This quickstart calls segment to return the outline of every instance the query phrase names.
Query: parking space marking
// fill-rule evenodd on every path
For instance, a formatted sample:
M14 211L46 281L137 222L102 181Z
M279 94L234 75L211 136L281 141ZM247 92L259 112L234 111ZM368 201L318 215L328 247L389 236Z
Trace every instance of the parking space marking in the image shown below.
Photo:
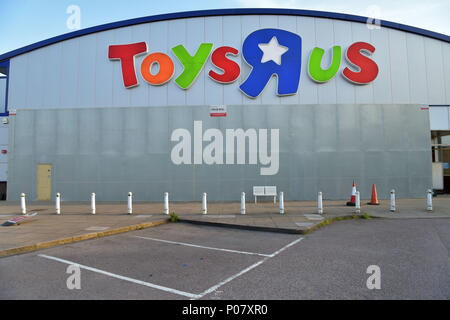
M47 255L40 254L37 256L44 258L60 262L65 264L72 265L76 265L83 269L98 273L115 278L122 280L127 281L141 285L168 292L184 296L193 299L201 297L198 295L182 291L175 289L162 286L127 277L115 274L109 272L94 268L79 264L75 262L70 261Z
M206 290L199 295L197 296L200 296L194 299L199 299L210 293L214 292L215 291L222 286L231 281L260 265L269 259L274 257L283 251L301 241L304 238L300 238L283 247L272 254L259 261L236 274L226 279Z
M237 216L235 215L217 215L211 214L213 215L209 214L211 215L202 215L202 218L234 218Z
M84 230L89 231L104 231L108 229L109 229L109 227L93 226L91 227L89 227Z
M82 269L83 269L108 276L137 284L168 292L190 298L192 300L199 299L210 293L215 291L222 286L264 263L267 260L276 256L288 248L300 242L303 238L299 238L291 242L280 249L269 255L266 254L252 253L241 251L208 247L201 246L183 243L165 240L135 236L135 237L159 241L185 245L189 246L222 251L242 253L264 256L264 258L257 262L211 287L199 294L195 294L147 282L123 276L88 266L83 265L67 260L42 254L37 255L40 257L59 262L70 265L75 265Z
M181 242L172 241L166 240L147 237L138 236L134 236L132 237L139 238L149 240L157 241L167 243L187 246L200 248L205 249L222 251L227 252L243 254L252 255L256 255L266 257L270 257L271 255L259 253L250 252L234 250L230 249L219 248L203 246L192 244Z
M310 220L322 220L324 219L321 215L317 214L304 214L304 216Z

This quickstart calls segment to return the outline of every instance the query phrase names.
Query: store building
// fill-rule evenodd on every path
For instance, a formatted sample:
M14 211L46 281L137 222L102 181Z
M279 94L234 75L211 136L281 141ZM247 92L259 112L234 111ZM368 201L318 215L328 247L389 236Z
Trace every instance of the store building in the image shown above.
M0 101L5 102L0 141L2 152L0 156L0 174L7 183L7 200L17 200L23 191L30 200L51 200L59 191L64 201L88 200L93 191L99 201L123 201L130 190L138 201L161 201L164 191L175 201L198 201L204 191L210 201L238 201L242 190L251 196L253 186L275 186L285 193L285 200L313 200L321 190L325 199L348 199L354 179L363 199L370 198L372 184L376 184L379 198L387 198L390 190L395 189L398 197L425 197L426 190L433 187L433 176L444 172L446 164L432 152L432 147L442 148L441 137L450 132L450 36L399 24L350 15L315 11L280 9L225 9L168 14L128 20L76 31L0 55ZM442 163L441 169L432 169L433 160Z

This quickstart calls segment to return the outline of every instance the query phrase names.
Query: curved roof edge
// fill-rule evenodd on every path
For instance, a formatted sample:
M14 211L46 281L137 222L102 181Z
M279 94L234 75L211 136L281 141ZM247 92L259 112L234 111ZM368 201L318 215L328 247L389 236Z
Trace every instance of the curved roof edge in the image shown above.
M257 8L238 8L236 9L220 9L206 10L190 11L156 15L131 19L100 25L79 30L47 39L0 55L0 61L49 45L66 40L98 32L124 27L145 23L185 18L233 15L256 15L260 14L273 15L292 15L343 20L353 22L365 23L370 18L361 16L339 13L309 10L291 9ZM380 20L380 26L386 27L417 34L447 42L450 42L450 36L443 34L419 28L383 20Z

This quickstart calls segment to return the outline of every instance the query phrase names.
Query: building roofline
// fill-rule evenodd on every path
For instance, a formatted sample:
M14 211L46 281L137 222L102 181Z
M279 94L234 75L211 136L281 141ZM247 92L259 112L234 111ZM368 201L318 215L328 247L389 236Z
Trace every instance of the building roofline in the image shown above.
M12 58L18 55L32 51L52 44L82 36L113 29L146 23L169 20L188 18L235 15L290 15L312 17L325 18L355 22L366 23L369 18L361 16L339 13L309 10L269 8L238 8L234 9L220 9L206 10L190 11L156 15L125 20L104 24L83 29L57 36L28 45L0 55L0 61ZM423 29L402 24L383 20L379 20L380 26L417 34L447 42L450 42L450 36L443 34Z

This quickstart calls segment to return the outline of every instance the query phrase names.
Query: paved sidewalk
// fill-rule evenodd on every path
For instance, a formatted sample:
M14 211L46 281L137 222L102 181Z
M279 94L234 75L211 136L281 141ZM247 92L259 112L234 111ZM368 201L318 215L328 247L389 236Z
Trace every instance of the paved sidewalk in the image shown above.
M61 215L55 215L54 203L27 203L27 213L38 212L37 216L28 219L19 225L7 227L1 225L8 220L21 214L19 202L4 202L0 204L0 257L64 243L68 243L138 229L145 228L168 222L168 216L163 215L163 203L133 203L133 215L128 215L126 202L97 203L95 215L90 214L90 203L61 203ZM313 201L297 201L285 202L285 214L279 214L279 205L272 202L252 203L246 203L246 215L240 215L240 202L224 203L208 203L208 215L201 215L201 202L170 203L170 213L174 212L179 217L180 221L221 226L291 233L306 233L333 220L355 217L354 207L345 206L346 201L330 201L324 200L324 215L317 215L317 203ZM446 196L433 197L433 212L426 211L426 199L396 199L396 213L389 212L390 200L382 200L380 206L371 206L364 204L368 201L361 201L361 216L365 213L372 217L399 219L416 218L450 218L450 197Z

